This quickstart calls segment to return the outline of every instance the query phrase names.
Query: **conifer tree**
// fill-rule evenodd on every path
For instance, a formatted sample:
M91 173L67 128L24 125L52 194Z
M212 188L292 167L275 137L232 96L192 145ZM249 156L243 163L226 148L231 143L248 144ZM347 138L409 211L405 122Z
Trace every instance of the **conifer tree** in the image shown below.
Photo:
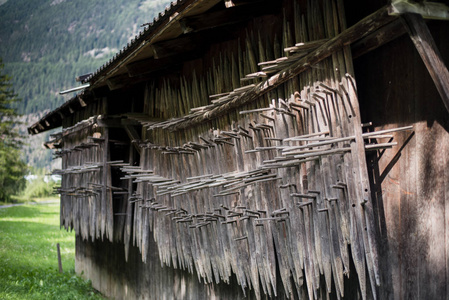
M0 58L0 144L0 201L7 202L11 200L11 196L18 193L25 188L26 181L23 175L26 175L27 167L20 157L20 148L23 144L21 136L16 128L17 116L15 110L11 108L11 104L19 100L13 91L10 76L3 74L3 64Z

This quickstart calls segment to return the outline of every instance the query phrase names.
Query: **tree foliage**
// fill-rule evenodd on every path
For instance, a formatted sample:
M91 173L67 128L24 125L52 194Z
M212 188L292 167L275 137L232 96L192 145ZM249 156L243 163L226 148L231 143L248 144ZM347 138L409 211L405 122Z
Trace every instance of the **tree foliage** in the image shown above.
M13 91L9 76L3 74L3 64L1 58L0 60L0 140L0 200L9 201L12 195L16 194L24 188L26 182L24 176L26 174L27 168L26 164L21 159L19 150L22 145L22 140L15 125L17 114L11 107L13 103L19 101Z
M65 90L80 85L74 81L76 76L93 72L109 60L133 38L144 29L141 25L152 21L154 16L163 11L171 0L78 0L74 1L62 0L0 0L0 53L5 65L4 71L13 77L14 89L21 101L13 102L11 107L21 114L25 114L23 128L34 123L45 113L56 108L71 98L74 94L59 95L59 91ZM22 151L22 155L30 166L50 169L52 152L39 149L45 137L41 134L27 139Z

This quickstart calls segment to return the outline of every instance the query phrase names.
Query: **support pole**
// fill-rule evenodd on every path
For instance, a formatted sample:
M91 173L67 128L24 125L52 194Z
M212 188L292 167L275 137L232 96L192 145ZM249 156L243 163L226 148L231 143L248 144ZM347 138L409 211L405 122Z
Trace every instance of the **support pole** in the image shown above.
M408 32L430 75L433 80L446 108L449 113L449 72L444 62L432 36L426 24L421 15L417 14L406 13L401 15L401 19Z
M58 261L59 273L63 273L62 262L61 260L60 245L61 244L57 243L57 249Z

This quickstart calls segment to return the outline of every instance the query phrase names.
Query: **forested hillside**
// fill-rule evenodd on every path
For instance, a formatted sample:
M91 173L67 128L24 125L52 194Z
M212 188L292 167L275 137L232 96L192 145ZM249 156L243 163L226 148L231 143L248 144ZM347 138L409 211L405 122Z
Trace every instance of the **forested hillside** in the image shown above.
M169 2L168 0L98 0L94 1L88 0L12 0L6 1L2 0L0 4L0 54L5 64L5 72L13 77L14 89L22 100L18 105L19 113L33 113L49 109L54 109L68 99L58 95L59 91L76 86L75 77L87 73L94 71L111 57L142 29L140 25L151 21L156 14L162 11Z
M149 22L171 2L167 0L23 0L0 0L0 56L5 64L4 73L11 75L14 91L22 101L14 104L20 114L27 114L21 119L26 123L21 125L22 131L48 111L54 109L74 95L59 96L60 91L80 85L74 80L77 76L95 71L143 29L141 25ZM51 168L51 153L47 150L43 150L41 145L48 137L48 133L26 138L27 145L22 152L27 163L36 168Z

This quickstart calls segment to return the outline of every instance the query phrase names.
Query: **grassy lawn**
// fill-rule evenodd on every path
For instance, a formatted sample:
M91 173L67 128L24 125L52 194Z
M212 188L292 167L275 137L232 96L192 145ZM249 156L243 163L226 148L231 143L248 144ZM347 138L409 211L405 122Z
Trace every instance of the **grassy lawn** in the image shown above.
M59 204L48 204L44 205L26 205L0 209L0 299L104 299L93 290L90 283L76 276L74 272L75 243L74 238L74 232L69 233L59 229ZM58 270L57 250L56 243L60 243L64 274L60 274Z

